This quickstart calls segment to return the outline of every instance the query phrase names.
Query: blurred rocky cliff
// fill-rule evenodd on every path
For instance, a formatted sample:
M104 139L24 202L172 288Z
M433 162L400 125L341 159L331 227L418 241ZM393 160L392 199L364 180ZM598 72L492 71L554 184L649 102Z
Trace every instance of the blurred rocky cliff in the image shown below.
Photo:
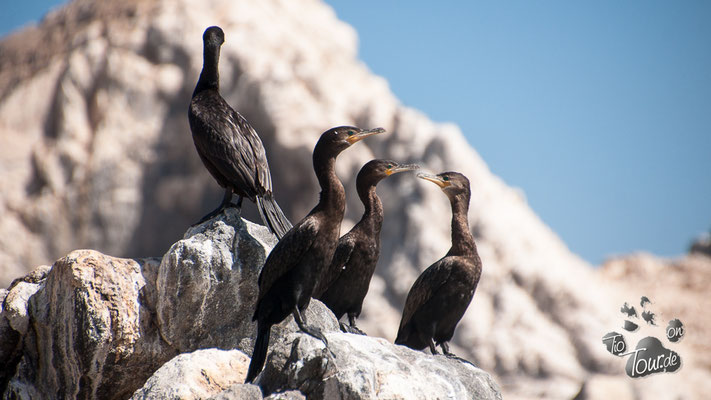
M383 79L374 75L357 58L357 34L318 0L110 1L77 0L46 17L40 25L15 32L0 43L0 255L0 280L3 287L39 264L49 264L76 248L89 248L119 257L161 257L189 226L218 203L222 192L200 163L192 143L187 121L187 106L202 64L202 33L208 25L221 25L226 35L220 66L222 95L259 131L268 153L276 199L293 222L302 217L316 201L319 192L311 168L311 151L319 134L334 125L384 126L389 131L340 155L337 169L349 195L344 233L363 212L355 191L355 174L362 164L375 157L422 164L432 171L456 170L468 175L472 185L470 220L485 268L477 293L455 336L452 349L496 376L507 398L573 398L586 385L582 395L611 387L634 399L650 391L665 398L694 395L695 389L676 383L693 375L696 387L710 371L690 363L664 383L637 382L624 376L620 361L606 353L600 337L620 324L618 310L634 282L622 283L596 271L571 252L530 209L521 195L492 174L455 125L433 123L420 112L400 105ZM420 271L444 254L449 246L450 213L448 202L437 189L408 176L396 176L378 186L385 210L381 257L359 324L369 334L393 340L405 295ZM259 222L251 204L244 215Z

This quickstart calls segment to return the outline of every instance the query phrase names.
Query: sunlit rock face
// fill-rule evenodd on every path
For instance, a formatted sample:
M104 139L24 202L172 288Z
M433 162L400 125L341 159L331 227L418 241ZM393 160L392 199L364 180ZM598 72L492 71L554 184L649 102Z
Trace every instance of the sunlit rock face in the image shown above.
M300 332L292 317L273 328L267 367L255 385L243 385L257 327L251 319L256 300L256 280L275 239L265 227L241 220L232 208L222 215L188 230L160 261L156 259L133 260L108 256L93 250L75 250L51 266L43 266L15 282L4 295L4 306L0 316L0 363L2 370L0 389L4 398L160 399L253 398L292 392L294 399L303 396L313 399L436 398L446 395L474 399L501 399L501 390L491 375L475 366L439 355L435 356L393 344L381 338L341 333L333 313L315 299L302 315L309 325L317 327L328 336L329 350L324 349L323 343Z
M347 189L347 209L343 233L361 216L362 208L355 191L355 174L364 163L375 157L417 163L434 172L454 170L464 173L473 184L469 219L485 266L478 290L453 339L453 351L496 375L507 398L539 396L553 398L573 398L592 377L612 375L624 379L624 372L599 341L602 335L619 325L617 312L626 289L613 287L563 245L527 206L524 196L492 174L456 126L432 122L424 114L400 104L383 79L373 74L357 58L357 34L320 1L247 0L198 2L193 0L102 2L78 0L49 15L38 27L23 29L0 42L0 220L0 280L3 287L41 264L49 264L78 248L89 248L118 257L163 257L193 223L217 205L222 193L197 157L187 123L187 107L202 64L202 33L209 25L221 25L226 35L220 66L222 95L249 120L262 137L271 166L275 197L292 221L300 220L318 200L318 186L311 169L311 152L319 134L332 126L350 124L365 127L383 126L388 132L358 144L338 157L337 171ZM450 211L448 201L435 186L405 175L391 178L377 187L385 210L380 260L358 324L370 335L394 339L406 293L420 272L447 252L450 245ZM0 332L22 332L27 321L19 300L36 289L31 281L15 288L10 319L0 321ZM208 343L168 331L161 333L177 353ZM180 311L162 307L163 319L180 321ZM246 201L243 215L259 222L255 208ZM662 392L673 398L680 385L667 385ZM1 354L16 354L17 347L2 345ZM221 296L219 287L204 296ZM244 350L248 343L229 343Z

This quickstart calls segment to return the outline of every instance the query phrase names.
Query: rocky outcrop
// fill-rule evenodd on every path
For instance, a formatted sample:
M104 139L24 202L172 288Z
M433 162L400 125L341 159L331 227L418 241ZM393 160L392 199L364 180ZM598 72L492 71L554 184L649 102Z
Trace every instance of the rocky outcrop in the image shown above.
M325 351L322 343L300 332L292 318L274 328L267 367L259 379L259 386L243 385L256 328L251 319L256 300L256 278L275 239L265 227L243 221L232 208L218 217L188 231L159 262L155 259L132 260L115 258L90 250L77 250L59 260L51 267L41 267L13 284L6 294L0 321L0 343L4 343L0 360L4 372L2 386L3 398L151 399L254 398L295 390L311 399L432 398L448 392L460 398L501 398L500 390L489 374L473 366L443 357L412 351L381 339L340 333L334 315L316 299L304 313L305 320L327 332L331 351Z
M153 371L174 354L160 339L146 304L152 296L154 282L145 279L159 265L156 260L133 260L113 258L91 250L77 250L57 261L51 268L45 268L40 278L35 285L35 292L26 302L25 330L14 330L19 334L18 357L4 361L8 371L14 372L5 392L5 397L30 398L62 397L67 398L124 398L132 392L131 386L140 385ZM5 308L2 315L9 321L13 321L11 309ZM11 288L8 298L19 291L22 283Z
M217 24L225 30L227 41L222 49L221 80L224 96L260 133L269 157L276 199L293 222L302 217L314 203L319 189L311 171L311 151L319 133L335 125L383 126L389 132L340 155L337 168L348 195L344 233L363 211L355 190L355 175L362 164L377 156L418 163L433 171L456 170L468 176L472 184L470 220L485 267L480 285L452 343L454 351L496 375L507 397L573 398L591 376L615 375L630 383L599 341L617 321L618 300L624 289L614 288L574 254L531 211L522 195L492 174L455 125L433 123L423 114L400 104L382 78L373 75L357 58L357 35L320 1L247 0L239 1L154 0L117 2L76 0L46 17L40 26L23 30L0 41L0 200L0 281L5 286L37 265L49 263L77 248L90 248L112 255L137 258L165 254L193 222L217 204L222 194L197 157L188 128L186 109L201 66L201 35L207 26ZM234 296L225 285L212 285L212 275L198 276L182 270L180 279L159 278L158 260L124 261L122 283L134 278L144 301L128 312L159 312L155 326L107 314L101 321L147 330L146 342L102 336L125 344L128 359L160 353L161 360L205 346L246 349L244 315L224 306ZM435 187L425 186L410 176L398 176L378 187L385 211L381 258L358 324L371 335L393 340L407 291L420 272L448 250L449 239L449 203ZM202 337L184 308L224 298L214 309L195 309L202 317L226 315L218 329L238 336ZM255 271L227 271L227 265L240 265L237 259L213 269L214 275L243 281ZM196 295L173 302L158 304L159 292L170 295L172 288ZM22 330L22 306L13 305L5 313ZM16 354L16 340L0 344L0 354ZM106 374L113 364L113 354L97 356ZM106 294L79 286L95 304ZM28 296L33 286L16 287L16 300ZM245 201L244 216L258 220L254 207ZM16 332L7 319L0 319L0 332ZM674 396L680 383L655 392ZM215 242L216 249L229 247L226 237ZM70 313L69 297L61 310ZM248 305L235 302L235 309L244 310ZM64 271L67 279L78 272ZM73 358L78 368L88 368Z
M261 226L248 223L238 217L234 209L228 209L223 217L226 221L215 224L203 224L188 230L185 238L173 245L163 259L156 280L157 294L156 311L161 337L180 353L202 348L215 347L226 349L236 348L251 354L256 327L251 318L254 311L258 290L257 280L266 256L276 242L276 238Z
M296 325L291 321L290 331L279 334L259 383L267 394L285 387L298 388L309 399L372 399L379 398L430 399L444 397L467 399L501 399L499 386L489 374L465 362L440 355L433 356L401 346L396 346L383 339L338 332L338 325L333 315L321 304L314 300L313 314L331 316L324 330L333 332L326 335L329 345L327 351L320 341L296 331Z
M235 399L251 399L262 400L262 393L257 385L243 385L249 363L249 357L244 353L238 350L224 350L209 348L179 355L163 365L149 378L143 386L132 395L131 400L153 400L170 399L193 400L207 399L225 392L224 396L228 395Z

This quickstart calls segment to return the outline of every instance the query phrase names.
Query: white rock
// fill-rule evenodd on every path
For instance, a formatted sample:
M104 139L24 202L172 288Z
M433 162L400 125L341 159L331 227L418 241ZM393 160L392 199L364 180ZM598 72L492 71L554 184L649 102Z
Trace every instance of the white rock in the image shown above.
M233 385L244 381L249 363L249 358L239 350L204 349L189 353L180 354L163 365L147 380L143 387L136 391L130 399L135 400L182 399L180 400L205 399L220 393ZM244 385L252 387L251 392L257 393L259 397L251 397L258 399L262 398L259 388L254 385Z

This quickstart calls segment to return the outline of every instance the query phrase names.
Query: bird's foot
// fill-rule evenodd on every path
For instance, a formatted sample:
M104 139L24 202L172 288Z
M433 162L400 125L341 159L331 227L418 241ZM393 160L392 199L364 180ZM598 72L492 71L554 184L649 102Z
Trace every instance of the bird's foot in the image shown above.
M337 357L329 347L328 342L323 332L319 328L307 325L303 325L299 327L301 331L323 342L325 348L328 352L333 358Z
M300 326L299 327L302 332L322 341L326 347L327 345L328 347L328 342L325 336L319 328L306 325L305 324Z
M350 325L339 321L339 325L342 332L361 335L367 336L367 334L358 328L354 325Z
M329 349L327 340L321 329L313 326L307 325L303 320L300 312L297 306L294 310L294 318L297 325L301 331L313 337L322 341L325 347L335 359L335 354Z

